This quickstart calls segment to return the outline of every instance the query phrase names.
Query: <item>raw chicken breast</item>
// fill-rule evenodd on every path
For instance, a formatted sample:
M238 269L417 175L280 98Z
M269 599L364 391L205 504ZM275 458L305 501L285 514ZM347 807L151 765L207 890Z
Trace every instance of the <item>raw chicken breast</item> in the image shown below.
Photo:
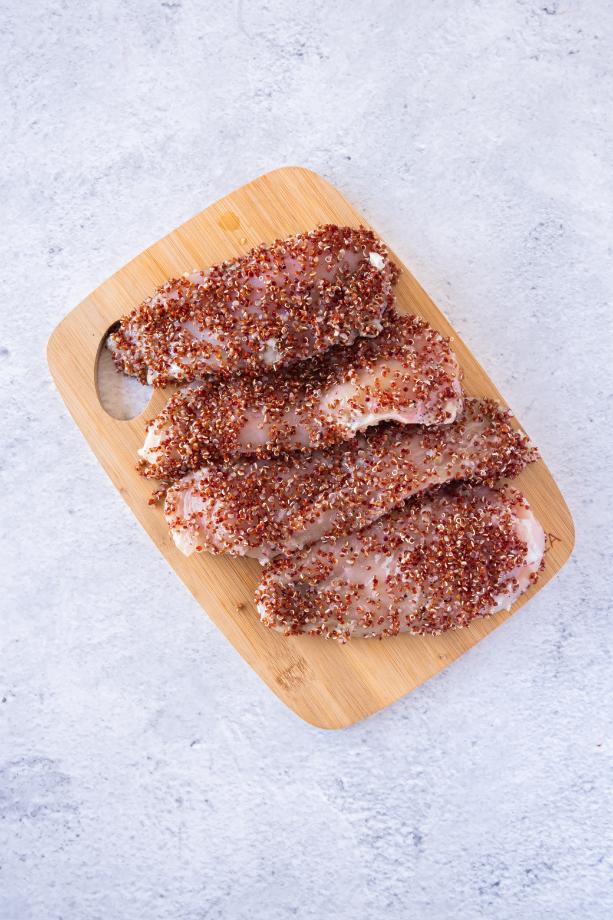
M253 556L261 561L301 548L324 537L330 538L358 530L404 502L409 496L453 479L485 481L515 476L538 455L525 436L510 424L509 415L490 400L468 400L463 415L451 425L430 428L388 424L324 450L267 460L211 463L183 479L168 491L165 513L176 546L188 556L195 550Z
M212 455L226 457L237 454L274 455L284 451L315 448L352 438L359 431L387 420L416 424L447 424L453 422L463 406L459 364L447 341L418 316L395 316L377 338L360 338L350 346L338 346L313 359L257 378L236 377L178 391L157 418L149 424L145 444L139 452L146 463L144 474L168 482L202 465Z
M345 641L353 637L380 638L403 632L435 635L449 629L465 627L478 617L488 616L507 609L536 579L544 556L544 531L521 494L511 489L500 491L485 487L455 487L417 497L358 533L335 540L317 543L304 551L276 560L266 567L256 593L257 609L264 624L287 635L304 634Z
M312 357L337 344L350 344L359 336L374 336L381 331L384 313L392 300L392 287L398 274L383 243L369 230L329 225L269 245L263 244L234 261L228 261L204 271L195 271L168 283L121 321L119 329L108 338L118 369L157 386L165 386L170 380L191 381L210 374L257 373Z

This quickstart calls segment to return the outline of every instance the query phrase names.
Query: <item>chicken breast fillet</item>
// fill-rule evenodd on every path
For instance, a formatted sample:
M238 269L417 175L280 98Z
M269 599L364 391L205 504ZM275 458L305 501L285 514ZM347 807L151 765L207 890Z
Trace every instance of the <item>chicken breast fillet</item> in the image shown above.
M348 536L314 544L309 549L274 561L264 569L262 580L256 591L256 606L264 624L286 635L304 634L345 641L353 637L382 638L403 632L434 635L469 625L475 619L509 609L515 601L538 578L545 547L544 532L524 497L518 491L465 486L445 488L436 493L418 496L365 529Z
M361 338L349 346L336 346L316 358L257 378L237 377L178 390L161 413L149 424L144 447L138 452L145 462L144 474L168 482L200 467L211 456L227 457L238 454L269 456L292 450L313 449L352 438L359 431L390 419L405 424L447 424L453 422L463 406L460 367L447 341L419 317L396 315L376 338Z
M119 323L119 328L108 338L118 369L157 386L165 386L170 380L187 381L204 378L207 374L257 373L312 357L335 345L352 343L358 336L376 336L382 329L384 313L392 301L392 288L398 274L385 246L370 230L326 225L310 232L258 246L243 257L170 281Z
M233 463L211 463L181 480L167 492L165 514L175 544L186 556L196 550L252 556L264 562L280 554L300 549L324 537L331 538L360 529L419 492L455 479L485 481L514 476L538 456L526 437L510 424L509 414L491 400L467 400L463 415L452 424L434 428L402 426L393 423L375 428L349 441L323 450L266 460L238 460Z

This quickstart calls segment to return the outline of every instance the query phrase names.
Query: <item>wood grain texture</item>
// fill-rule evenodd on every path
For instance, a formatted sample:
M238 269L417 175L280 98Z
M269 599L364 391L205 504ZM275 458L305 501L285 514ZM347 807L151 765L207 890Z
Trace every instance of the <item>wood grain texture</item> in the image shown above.
M382 641L356 640L345 646L308 637L284 638L259 624L252 600L260 569L256 561L199 555L187 559L173 546L160 508L147 505L152 485L135 472L136 451L143 441L146 421L161 409L166 397L162 391L155 392L147 409L135 419L121 422L109 416L99 402L96 386L96 361L109 327L172 276L242 254L256 244L310 229L323 222L354 225L369 224L329 183L307 169L285 167L266 174L215 203L139 255L92 293L61 322L49 340L48 359L53 378L68 408L107 473L163 555L222 632L273 691L297 714L315 726L326 728L347 727L386 706L432 677L504 622L551 579L568 559L574 544L574 528L568 508L543 461L533 465L517 481L549 536L545 568L537 584L518 601L511 611L436 638L400 636ZM401 274L396 297L401 310L420 314L442 333L453 337L469 394L503 399L463 342L398 258Z

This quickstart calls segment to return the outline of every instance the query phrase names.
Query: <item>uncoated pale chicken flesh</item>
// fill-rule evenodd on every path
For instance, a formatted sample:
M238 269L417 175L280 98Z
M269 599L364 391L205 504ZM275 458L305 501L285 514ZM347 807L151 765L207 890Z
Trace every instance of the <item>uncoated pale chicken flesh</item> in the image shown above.
M165 514L175 544L186 556L196 550L252 556L264 562L278 555L300 549L324 537L332 538L364 527L420 491L456 479L490 482L498 478L515 476L538 455L525 436L510 424L509 415L490 400L467 400L463 415L451 425L429 428L391 424L378 427L347 442L309 454L254 461L238 460L231 464L211 463L177 483L167 494Z
M315 356L336 344L350 344L359 336L373 336L382 330L385 310L392 304L392 288L398 274L385 246L370 230L327 225L312 231L257 247L244 256L168 282L128 316L123 317L108 343L120 370L160 387L173 380L192 381L210 374L257 373Z
M534 582L540 569L545 547L544 532L525 499L516 490L494 490L487 487L447 487L432 495L418 496L363 530L346 537L314 544L307 550L273 561L264 570L262 580L256 591L256 606L264 624L287 635L304 634L345 641L353 637L380 638L403 632L415 634L435 634L469 625L475 618L491 615L508 608Z
M463 405L459 364L447 341L419 317L402 315L393 316L377 338L360 338L350 346L338 346L311 360L258 378L238 377L177 391L159 415L149 424L144 447L138 452L146 463L143 472L153 478L170 481L202 465L211 456L227 457L238 454L275 455L283 451L313 449L351 438L359 431L389 419L405 424L448 424L454 421Z

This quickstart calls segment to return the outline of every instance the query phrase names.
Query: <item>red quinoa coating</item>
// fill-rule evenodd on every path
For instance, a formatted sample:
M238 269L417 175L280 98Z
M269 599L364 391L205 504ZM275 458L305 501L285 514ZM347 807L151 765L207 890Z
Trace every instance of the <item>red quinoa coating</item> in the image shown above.
M337 344L350 344L358 335L373 336L381 330L384 312L391 303L397 272L383 243L369 230L327 225L308 232L257 247L244 256L167 282L155 295L122 319L119 329L108 338L118 369L162 387L172 380L191 381L212 373L226 375L241 371L254 374L311 357Z
M468 626L475 618L490 615L508 607L537 579L544 553L544 533L524 498L516 491L464 486L446 488L417 497L358 533L335 540L317 543L309 549L276 560L266 566L255 597L263 623L287 635L306 634L345 641L351 637L380 638L403 632L435 635L449 629Z
M161 413L149 423L145 445L139 453L150 464L142 470L149 477L170 482L203 465L211 457L229 458L233 455L273 456L287 450L319 448L351 438L361 429L391 419L408 424L451 424L462 407L462 393L459 365L447 341L418 316L395 315L377 338L360 338L349 346L336 346L313 359L257 377L235 377L224 380L210 380L195 388L186 388L175 393Z
M511 424L508 413L489 400L468 400L463 415L452 425L431 428L390 424L377 427L351 440L320 451L255 461L241 460L228 464L211 462L198 472L188 475L167 493L166 517L177 546L188 555L199 546L214 553L247 554L263 561L322 539L349 533L369 524L416 493L454 479L490 482L498 478L514 476L538 456L526 437Z

